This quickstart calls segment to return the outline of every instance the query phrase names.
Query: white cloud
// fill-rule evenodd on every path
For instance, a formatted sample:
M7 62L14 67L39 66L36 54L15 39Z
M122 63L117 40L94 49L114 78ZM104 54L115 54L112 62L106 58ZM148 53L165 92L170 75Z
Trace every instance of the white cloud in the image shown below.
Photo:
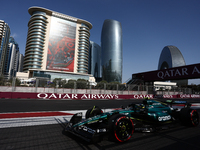
M18 35L15 33L11 35L13 38L16 38Z

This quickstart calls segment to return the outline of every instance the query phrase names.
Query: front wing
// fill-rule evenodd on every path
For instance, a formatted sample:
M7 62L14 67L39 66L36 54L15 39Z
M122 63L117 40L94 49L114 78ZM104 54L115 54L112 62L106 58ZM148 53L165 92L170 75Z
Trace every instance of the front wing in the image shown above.
M102 122L100 122L96 121L95 123L91 123L91 124L87 122L88 123L84 123L84 120L82 120L82 117L80 113L76 113L71 119L69 123L67 123L65 130L67 132L69 132L89 142L93 141L94 138L99 138L103 135L105 135L108 131L107 127L105 126L107 125Z

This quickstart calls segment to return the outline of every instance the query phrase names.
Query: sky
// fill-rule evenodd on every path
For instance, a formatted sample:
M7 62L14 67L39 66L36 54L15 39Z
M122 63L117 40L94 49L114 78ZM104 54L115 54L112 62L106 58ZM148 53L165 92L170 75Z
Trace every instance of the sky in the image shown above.
M13 36L19 45L20 51L24 56L28 26L28 22L31 16L28 12L28 9L33 6L43 7L47 9L88 21L94 26L90 31L90 40L100 45L101 45L101 32L104 20L111 19L121 22L123 37L123 67L122 82L124 82L130 78L132 74L156 70L158 69L158 64L161 52L164 47L170 45L176 46L181 52L187 65L199 63L200 51L200 0L1 0L0 16L0 20L4 20L10 26L11 32L11 36ZM200 84L200 79L189 80L189 84Z

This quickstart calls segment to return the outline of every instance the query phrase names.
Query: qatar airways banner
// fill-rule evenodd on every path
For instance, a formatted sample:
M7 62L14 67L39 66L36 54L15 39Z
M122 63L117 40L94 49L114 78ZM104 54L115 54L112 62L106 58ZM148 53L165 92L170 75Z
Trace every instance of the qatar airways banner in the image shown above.
M144 99L146 97L151 98L149 99L153 98L153 95L126 95L110 94L66 94L50 93L38 93L37 96L37 98L42 99L71 99L76 100L93 99Z
M54 93L34 93L16 92L0 92L0 99L4 98L9 99L45 99L49 100L47 99L63 100L99 100L104 99L108 100L112 100L135 99L143 99L147 97L150 99L157 98L171 99L176 98L200 98L200 95L190 94L186 94L168 95L163 95L158 97L154 95L150 94L145 95L141 94L129 95L108 94L78 94Z
M159 81L170 80L185 79L189 79L200 78L200 63L198 64L188 65L184 66L171 68L162 70L147 72L137 74L133 74L132 76L133 78L138 77L140 77L144 79L144 81Z

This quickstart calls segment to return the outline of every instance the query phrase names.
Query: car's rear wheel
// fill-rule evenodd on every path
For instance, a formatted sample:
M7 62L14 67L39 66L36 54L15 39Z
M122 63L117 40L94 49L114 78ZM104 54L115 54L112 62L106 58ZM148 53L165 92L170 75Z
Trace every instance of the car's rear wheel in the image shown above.
M104 112L97 106L95 106L91 108L86 111L85 117L86 119L100 114Z
M180 119L183 124L187 126L197 126L199 123L199 115L197 111L193 109L187 108L182 108L180 112Z
M110 138L115 140L116 141L120 142L124 142L130 139L134 131L134 125L132 121L129 117L124 115L116 114L117 115L113 115L109 120L109 130Z

